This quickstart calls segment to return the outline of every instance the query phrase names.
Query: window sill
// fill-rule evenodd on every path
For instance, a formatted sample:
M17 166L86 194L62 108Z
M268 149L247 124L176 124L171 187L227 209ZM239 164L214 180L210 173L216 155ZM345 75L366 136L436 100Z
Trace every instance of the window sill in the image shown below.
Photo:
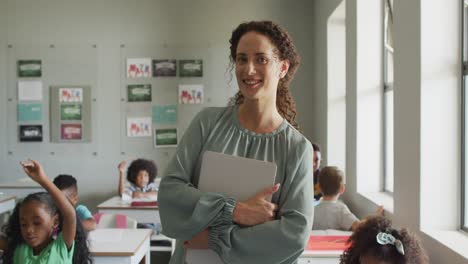
M454 230L424 230L423 228L422 232L434 239L455 252L466 259L468 259L468 234L462 231Z
M384 192L361 192L360 194L365 198L371 202L378 206L382 205L384 208L384 210L392 214L393 214L394 210L394 200L392 195L388 193Z

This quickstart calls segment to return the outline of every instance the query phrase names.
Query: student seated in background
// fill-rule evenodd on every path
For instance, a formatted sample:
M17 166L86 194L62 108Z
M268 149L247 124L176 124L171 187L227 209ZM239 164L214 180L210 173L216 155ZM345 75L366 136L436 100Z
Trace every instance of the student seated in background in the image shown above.
M360 224L358 228L348 240L351 246L346 250L340 258L340 264L353 264L357 263L364 264L373 264L377 263L394 264L425 264L429 263L428 257L419 240L415 235L406 229L397 230L392 227L390 220L380 216L374 216L368 218Z
M342 230L350 230L354 231L361 222L349 209L345 204L338 200L340 195L343 194L345 189L343 181L344 176L342 171L336 167L328 166L321 170L318 179L319 187L323 195L319 203L315 207L314 220L312 230L319 230L333 229ZM382 215L383 213L383 207L380 206L375 213Z
M84 205L78 203L79 198L78 193L77 180L71 175L61 174L54 178L53 182L65 195L68 198L75 208L78 219L80 220L83 228L86 232L92 231L92 230L96 229L96 222L88 208Z
M153 161L144 159L137 159L132 161L127 171L126 170L127 165L127 161L123 161L118 165L119 175L119 179L118 192L121 197L124 193L127 194L133 198L141 198L153 196L157 195L158 188L154 182L155 178L157 175L157 166ZM124 177L126 171L127 175L127 181L129 182L129 186L124 187Z
M318 201L322 196L318 183L318 176L320 172L321 154L320 146L316 143L312 143L313 148L314 152L313 159L313 164L314 178L313 176L314 182L314 200Z

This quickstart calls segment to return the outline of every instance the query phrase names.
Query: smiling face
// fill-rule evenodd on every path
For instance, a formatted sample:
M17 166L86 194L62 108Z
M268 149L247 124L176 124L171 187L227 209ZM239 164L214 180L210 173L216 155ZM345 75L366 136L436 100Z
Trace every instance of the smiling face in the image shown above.
M21 234L24 240L27 244L33 248L34 254L38 254L49 244L52 239L52 235L54 227L58 227L58 215L52 216L47 209L45 205L37 201L30 201L20 206L21 207L19 211L20 220Z
M149 175L147 171L145 170L140 170L136 176L135 181L135 183L138 187L143 188L148 184L149 180Z
M279 80L284 77L287 72L289 65L288 61L280 61L276 53L276 48L267 37L254 31L250 31L242 36L239 41L236 52L235 65L236 78L241 92L246 100L258 100L263 99L276 101L276 94Z

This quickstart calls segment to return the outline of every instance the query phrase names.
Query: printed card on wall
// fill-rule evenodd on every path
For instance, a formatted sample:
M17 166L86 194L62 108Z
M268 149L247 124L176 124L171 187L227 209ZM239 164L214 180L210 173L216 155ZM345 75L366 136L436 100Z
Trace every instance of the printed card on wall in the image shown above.
M18 77L41 77L42 73L41 60L18 60L17 63L17 71Z
M62 103L81 103L83 100L83 89L81 88L60 88L59 91L59 102Z
M152 128L151 117L145 117L133 118L129 117L128 119L127 117L127 136L130 137L141 137L152 136L152 131L151 133Z
M153 77L172 77L176 76L176 71L177 73L176 66L176 61L175 59L165 60L161 60L157 59L152 61L153 69Z
M127 78L151 77L151 58L128 58L127 61Z
M157 105L152 107L152 114L153 122L156 123L176 123L177 121L177 106L175 105Z
M61 124L61 139L64 140L81 140L82 138L82 125L80 124Z
M164 129L155 129L154 133L155 135L154 139L155 147L176 147L178 142L177 133L177 129L175 128L166 128Z
M179 60L179 73L180 77L202 77L203 75L203 60Z
M19 141L22 142L42 142L43 138L42 127L42 125L20 125L19 128Z
M20 122L37 121L41 121L42 119L42 104L38 103L24 104L20 103L17 107L18 107L18 121Z
M151 102L152 100L152 95L151 84L133 84L127 86L127 94L128 102Z
M60 113L61 119L62 120L82 120L82 105L80 104L62 104L60 105L60 109L61 115Z
M203 85L179 85L179 104L203 104L204 92Z
M18 81L18 101L41 101L43 97L42 92L42 81Z

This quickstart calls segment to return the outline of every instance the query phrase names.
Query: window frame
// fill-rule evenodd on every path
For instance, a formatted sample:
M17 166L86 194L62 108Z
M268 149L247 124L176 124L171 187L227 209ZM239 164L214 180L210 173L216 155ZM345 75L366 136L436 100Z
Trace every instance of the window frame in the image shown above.
M383 46L382 44L383 50L383 88L382 105L383 109L382 113L383 117L382 120L383 146L382 153L383 161L382 182L381 187L382 191L387 193L393 195L393 191L388 188L387 183L387 177L394 177L394 175L387 175L388 160L387 153L388 145L387 138L388 135L387 130L388 125L387 110L387 100L386 96L390 93L394 93L394 85L394 81L390 82L388 80L388 56L387 52L391 52L394 58L394 52L393 47L388 47L387 44L388 35L387 32L387 24L388 19L387 8L391 0L383 0ZM393 5L390 8L390 13L393 22Z
M468 30L468 0L461 0L461 18L462 16L461 30L462 64L461 62L462 67L461 72L462 72L461 85L461 141L461 201L461 217L460 228L466 232L468 232L468 220L466 216L468 208L467 209L468 204L466 202L468 188L466 187L468 179L467 174L468 170L467 165L467 155L466 151L467 147L467 121L467 110L468 110L466 97L467 95L466 87L468 80L465 78L468 78L468 33L465 31Z

